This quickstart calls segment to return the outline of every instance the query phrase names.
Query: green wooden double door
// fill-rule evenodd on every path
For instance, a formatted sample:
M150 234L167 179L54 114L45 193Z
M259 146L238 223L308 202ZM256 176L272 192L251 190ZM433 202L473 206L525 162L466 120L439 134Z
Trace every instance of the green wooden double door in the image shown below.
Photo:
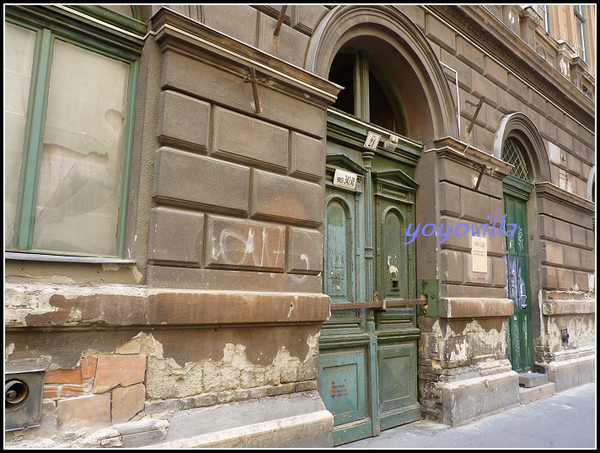
M392 157L328 143L324 267L324 290L332 299L332 311L321 332L320 351L319 390L326 407L334 416L334 441L336 445L379 434L381 430L420 419L420 407L417 400L417 343L420 333L416 325L417 305L386 308L351 308L371 302L416 298L416 284L414 244L405 244L408 223L414 223L414 196L417 185L409 174L411 169Z
M517 226L513 234L506 237L507 290L509 298L513 300L514 306L514 313L507 321L506 333L507 349L507 358L511 363L513 370L519 372L525 372L531 370L533 362L532 313L529 271L529 256L527 220L527 201L531 193L532 185L526 181L510 176L504 180L504 207L506 218L506 224L512 224Z

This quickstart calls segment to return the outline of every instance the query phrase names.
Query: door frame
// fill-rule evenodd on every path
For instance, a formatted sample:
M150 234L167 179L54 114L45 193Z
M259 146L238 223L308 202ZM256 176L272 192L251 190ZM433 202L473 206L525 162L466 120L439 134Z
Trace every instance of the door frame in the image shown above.
M377 199L388 198L394 202L409 205L414 218L415 192L418 186L412 175L424 146L419 143L401 136L396 150L384 149L383 142L393 133L358 119L338 110L330 108L328 112L326 171L326 210L334 198L345 199L345 204L355 209L351 220L355 234L361 235L360 244L353 244L354 258L361 270L355 280L354 296L361 297L350 302L373 302L374 290L380 279L377 275L378 246L375 233L379 230L376 217L380 212L376 205ZM387 420L380 420L380 378L383 355L398 367L404 356L414 361L414 389L418 390L417 349L417 339L420 333L416 323L416 312L419 308L414 308L414 328L407 335L405 331L403 339L413 341L414 352L403 351L395 352L390 350L396 340L393 331L383 332L378 336L377 324L382 317L372 308L342 310L345 317L334 316L324 323L320 338L319 387L324 403L333 404L352 404L344 400L348 388L345 383L349 376L356 380L356 387L362 386L362 394L351 402L364 410L365 416L358 419L348 416L349 422L340 424L340 419L346 416L333 413L338 424L334 431L334 441L336 445L379 434L380 430L394 426L394 417L402 416L402 411L389 410ZM336 187L336 193L332 193L332 178L336 168L357 174L358 184L355 190ZM411 251L412 279L407 291L408 299L416 296L416 264L413 245ZM374 149L365 149L368 132L375 132L383 137ZM415 402L406 413L419 419L420 409L415 391ZM388 308L390 316L408 310ZM328 221L326 216L323 239L327 240ZM409 195L394 196L394 191L406 191ZM332 304L343 301L340 297L332 298ZM344 154L344 150L350 151L352 158ZM329 266L324 263L324 276ZM326 261L328 251L326 247L324 255Z
M527 272L526 279L522 279L526 282L526 311L519 310L519 314L523 314L528 317L524 341L520 341L518 350L521 351L521 348L526 348L526 357L523 364L515 365L516 359L512 357L512 341L511 332L513 324L511 318L516 319L516 313L507 319L506 330L506 350L507 358L511 363L513 370L520 372L526 372L532 370L534 366L533 325L533 306L534 300L532 297L532 262L534 261L531 256L532 246L530 239L530 202L534 186L531 182L516 177L512 175L508 175L503 180L503 192L504 212L506 215L506 199L511 198L524 205L524 209L523 218L525 222L525 231L524 237L526 249L527 263L523 271ZM512 238L508 235L506 239L507 279L507 289L509 289L509 247L508 243ZM521 322L517 327L522 330L523 326ZM515 312L519 309L515 306ZM509 299L512 294L508 294Z

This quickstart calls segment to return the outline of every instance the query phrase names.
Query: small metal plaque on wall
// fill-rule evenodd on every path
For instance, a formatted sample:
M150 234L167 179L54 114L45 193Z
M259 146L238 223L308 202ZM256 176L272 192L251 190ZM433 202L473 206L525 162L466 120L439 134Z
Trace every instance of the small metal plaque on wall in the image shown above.
M357 174L346 171L340 169L336 169L334 173L333 180L333 185L353 190L356 190L357 184L358 175Z

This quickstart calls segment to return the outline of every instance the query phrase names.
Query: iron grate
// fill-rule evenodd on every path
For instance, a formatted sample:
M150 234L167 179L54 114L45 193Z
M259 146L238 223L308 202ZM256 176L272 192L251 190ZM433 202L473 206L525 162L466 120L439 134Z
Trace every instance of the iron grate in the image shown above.
M508 137L505 142L502 153L502 160L514 166L513 170L511 171L511 175L531 182L531 178L530 173L522 146L518 140L512 137Z

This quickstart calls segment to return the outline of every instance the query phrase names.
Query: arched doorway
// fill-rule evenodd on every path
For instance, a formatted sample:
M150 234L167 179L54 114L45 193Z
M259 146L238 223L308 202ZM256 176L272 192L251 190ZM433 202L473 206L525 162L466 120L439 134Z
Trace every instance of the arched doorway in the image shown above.
M327 408L334 416L334 443L339 444L378 434L382 430L420 419L417 389L417 342L420 336L417 320L421 303L416 286L416 260L415 245L406 240L406 227L415 221L418 184L415 180L415 169L426 142L457 132L452 98L437 59L417 27L393 7L377 6L341 6L333 9L316 32L307 57L307 68L344 87L336 102L328 111L327 169L326 174L324 292L330 295L332 315L321 330L319 390Z
M504 210L506 217L506 223L516 225L512 235L506 235L507 290L509 299L513 299L514 313L506 322L506 355L514 371L521 372L531 371L534 366L534 343L536 315L539 311L539 303L535 295L539 285L535 283L535 260L530 257L536 256L531 239L531 225L535 225L535 208L532 194L535 188L535 182L549 180L549 166L541 137L532 122L523 113L514 113L504 117L501 121L497 132L494 151L495 155L513 166L511 173L503 180Z
M505 140L501 159L515 166L511 172L503 181L504 208L507 224L516 225L516 229L506 239L507 290L509 299L513 299L514 307L514 314L507 320L506 331L506 350L507 358L511 363L513 370L523 372L531 370L533 362L532 302L529 267L529 248L527 216L527 203L531 195L532 189L530 165L527 161L523 145L517 138L510 136Z

